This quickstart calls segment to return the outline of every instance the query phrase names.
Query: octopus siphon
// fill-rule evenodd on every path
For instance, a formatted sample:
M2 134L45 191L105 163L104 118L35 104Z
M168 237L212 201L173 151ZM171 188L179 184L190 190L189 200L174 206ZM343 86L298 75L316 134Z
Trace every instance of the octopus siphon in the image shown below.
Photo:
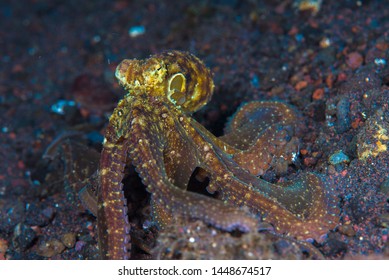
M89 209L97 215L99 251L102 259L127 259L131 257L131 229L127 215L127 202L124 194L122 181L125 175L125 167L130 164L134 166L151 197L152 216L158 226L163 227L171 222L175 215L199 219L212 226L227 231L238 230L245 232L258 230L261 220L271 224L277 233L300 240L321 240L326 233L337 225L339 217L338 203L331 186L324 177L313 173L304 173L295 180L274 184L259 178L272 166L282 174L298 155L299 141L294 135L299 116L297 111L285 103L272 101L265 102L255 101L243 105L228 122L223 136L217 137L190 116L205 105L211 98L214 87L211 73L201 60L189 53L178 51L167 51L142 60L124 60L118 65L115 75L119 82L128 92L113 111L106 129L97 180L97 186L84 189L80 196ZM206 190L215 197L188 191L188 183L195 169L200 170L198 176L210 179Z

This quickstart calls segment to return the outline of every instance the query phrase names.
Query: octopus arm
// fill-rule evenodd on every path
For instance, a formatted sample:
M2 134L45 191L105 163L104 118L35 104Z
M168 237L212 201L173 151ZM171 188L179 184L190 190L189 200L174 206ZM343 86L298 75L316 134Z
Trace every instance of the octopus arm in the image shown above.
M100 165L100 182L98 192L98 200L97 215L99 248L102 259L129 259L131 251L130 227L127 215L127 202L124 196L122 179L123 181L124 171L127 159L127 152L128 146L126 142L112 144L108 140L104 145L101 156Z
M295 162L298 152L299 141L294 135L294 128L298 119L298 116L295 110L286 104L279 102L261 102L255 101L243 105L231 119L228 123L225 129L226 134L219 138L239 150L233 155L234 161L254 175L259 176L264 174L270 167L274 167L278 175L282 175L286 173L288 165Z
M202 138L202 142L208 142L211 148L209 152L210 154L209 158L215 158L210 164L204 161L202 167L210 173L211 179L209 188L212 192L217 191L221 200L225 201L227 204L245 206L254 214L261 213L264 220L274 225L277 232L287 234L303 240L310 239L321 241L323 236L331 229L335 227L339 218L338 200L333 194L334 192L330 184L326 182L318 175L311 173L305 174L296 180L280 184L273 184L265 181L253 175L234 161L229 154L225 153L224 149L217 145L211 135L202 133L201 127L193 122L194 127Z
M245 231L251 231L257 229L257 220L249 214L242 211L234 207L225 205L223 202L200 194L189 192L178 187L171 183L166 172L164 158L164 148L154 143L162 143L158 139L159 131L150 131L150 127L146 130L141 125L133 124L134 132L131 139L133 147L136 143L137 150L130 152L134 164L136 169L150 193L152 193L153 216L156 218L156 222L162 227L170 222L172 215L179 215L199 219L214 226L224 230L232 230L235 228Z
M190 179L195 169L198 165L198 161L197 159L196 152L193 147L189 141L181 141L182 137L180 134L174 134L164 148L163 153L163 157L164 165L167 176L170 180L172 184L181 189L186 190Z

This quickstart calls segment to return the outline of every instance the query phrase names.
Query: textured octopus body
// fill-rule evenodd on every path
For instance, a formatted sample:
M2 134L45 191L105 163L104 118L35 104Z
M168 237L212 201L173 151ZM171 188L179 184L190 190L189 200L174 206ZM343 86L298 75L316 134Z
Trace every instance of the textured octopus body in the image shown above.
M323 234L334 228L338 220L338 209L330 188L316 174L308 174L295 181L277 185L269 183L259 178L270 166L280 166L280 172L284 172L288 164L294 161L297 153L298 140L294 135L294 127L299 115L286 104L275 102L252 102L243 106L230 122L223 137L217 138L192 118L190 114L205 105L211 97L214 86L210 72L199 59L188 53L173 51L156 55L144 60L125 60L117 67L116 76L129 93L119 102L110 119L100 163L100 185L98 189L98 210L99 244L102 258L118 259L130 257L130 229L126 213L127 209L121 183L126 163L131 160L151 195L151 203L155 220L161 227L169 223L176 214L200 219L216 227L226 230L239 229L243 231L257 230L259 214L268 222L273 224L277 232L290 235L298 239L320 239ZM208 191L217 193L217 199L187 191L188 181L197 166L210 181Z

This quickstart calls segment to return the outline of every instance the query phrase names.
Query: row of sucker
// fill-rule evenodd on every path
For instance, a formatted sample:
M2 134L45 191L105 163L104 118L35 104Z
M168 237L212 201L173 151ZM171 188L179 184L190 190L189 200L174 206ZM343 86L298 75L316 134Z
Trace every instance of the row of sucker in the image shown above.
M98 223L99 245L100 254L103 259L129 259L131 255L131 241L130 232L131 228L127 216L128 211L126 198L124 197L123 186L122 182L127 158L127 146L125 142L121 144L105 142L100 161L100 189L98 193L98 212L97 219Z

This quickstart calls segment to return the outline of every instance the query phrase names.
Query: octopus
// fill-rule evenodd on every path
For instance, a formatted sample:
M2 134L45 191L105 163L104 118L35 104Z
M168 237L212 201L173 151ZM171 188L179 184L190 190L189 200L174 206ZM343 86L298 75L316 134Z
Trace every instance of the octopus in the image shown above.
M171 223L177 216L200 220L216 228L227 231L239 230L243 232L258 231L261 221L273 225L275 233L301 240L320 240L337 225L339 217L338 203L332 187L323 176L313 173L304 173L295 180L274 184L260 178L271 167L283 174L298 155L299 140L294 135L299 116L297 111L285 103L272 101L253 101L241 106L228 123L223 136L217 137L193 118L192 114L207 104L213 94L214 86L211 72L200 59L190 53L178 51L166 51L143 60L125 59L117 67L115 75L127 93L114 110L107 125L98 170L92 184L83 189L80 196L84 203L97 217L99 251L102 259L127 259L131 257L131 228L127 215L128 211L123 189L123 181L126 166L133 165L150 195L150 203L154 222L161 228ZM188 191L188 183L195 169L199 171L197 176L201 179L208 178L207 191L214 196Z

